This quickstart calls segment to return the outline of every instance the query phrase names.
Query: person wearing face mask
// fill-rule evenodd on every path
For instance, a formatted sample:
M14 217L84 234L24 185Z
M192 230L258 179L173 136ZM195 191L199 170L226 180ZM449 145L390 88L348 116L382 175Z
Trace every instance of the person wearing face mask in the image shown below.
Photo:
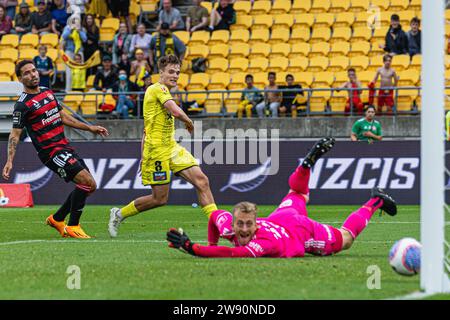
M113 98L116 99L116 111L119 116L124 119L129 119L129 111L132 110L134 115L136 114L136 94L130 95L126 92L136 92L140 91L139 86L129 80L127 74L125 70L120 70L118 80L112 87L113 94Z

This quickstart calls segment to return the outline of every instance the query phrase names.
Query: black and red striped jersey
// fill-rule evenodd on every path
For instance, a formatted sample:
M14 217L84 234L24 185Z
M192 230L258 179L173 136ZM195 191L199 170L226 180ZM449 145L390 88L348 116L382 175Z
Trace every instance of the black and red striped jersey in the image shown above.
M64 134L64 126L60 114L62 107L50 89L44 87L40 87L40 92L36 94L30 94L23 92L15 104L13 115L13 128L26 128L27 131L39 155L48 154L52 155L55 151L68 147L68 141Z

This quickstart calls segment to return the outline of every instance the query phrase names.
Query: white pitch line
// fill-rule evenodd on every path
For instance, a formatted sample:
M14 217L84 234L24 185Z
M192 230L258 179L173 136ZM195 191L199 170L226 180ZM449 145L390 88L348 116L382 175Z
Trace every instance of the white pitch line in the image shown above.
M418 300L423 299L430 296L435 295L423 292L417 291L406 295L383 299L384 300Z

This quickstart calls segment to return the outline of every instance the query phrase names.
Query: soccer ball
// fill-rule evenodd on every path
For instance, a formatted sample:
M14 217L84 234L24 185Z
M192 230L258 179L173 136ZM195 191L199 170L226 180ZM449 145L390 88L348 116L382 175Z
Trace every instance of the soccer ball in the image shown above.
M416 274L420 272L420 266L421 244L416 240L412 238L403 238L395 243L391 249L389 253L389 262L394 271L402 275L406 275L411 276Z

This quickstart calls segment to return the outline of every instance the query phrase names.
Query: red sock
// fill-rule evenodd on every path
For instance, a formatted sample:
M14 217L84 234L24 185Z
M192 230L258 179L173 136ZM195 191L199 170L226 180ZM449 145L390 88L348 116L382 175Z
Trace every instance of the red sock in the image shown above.
M351 233L351 234L354 239L364 230L372 216L374 212L382 206L383 202L380 198L372 198L367 202L359 209L348 216L342 227L344 229Z
M310 169L299 166L291 175L289 179L289 185L291 189L298 193L305 194L309 194L309 189L308 185L310 176Z

